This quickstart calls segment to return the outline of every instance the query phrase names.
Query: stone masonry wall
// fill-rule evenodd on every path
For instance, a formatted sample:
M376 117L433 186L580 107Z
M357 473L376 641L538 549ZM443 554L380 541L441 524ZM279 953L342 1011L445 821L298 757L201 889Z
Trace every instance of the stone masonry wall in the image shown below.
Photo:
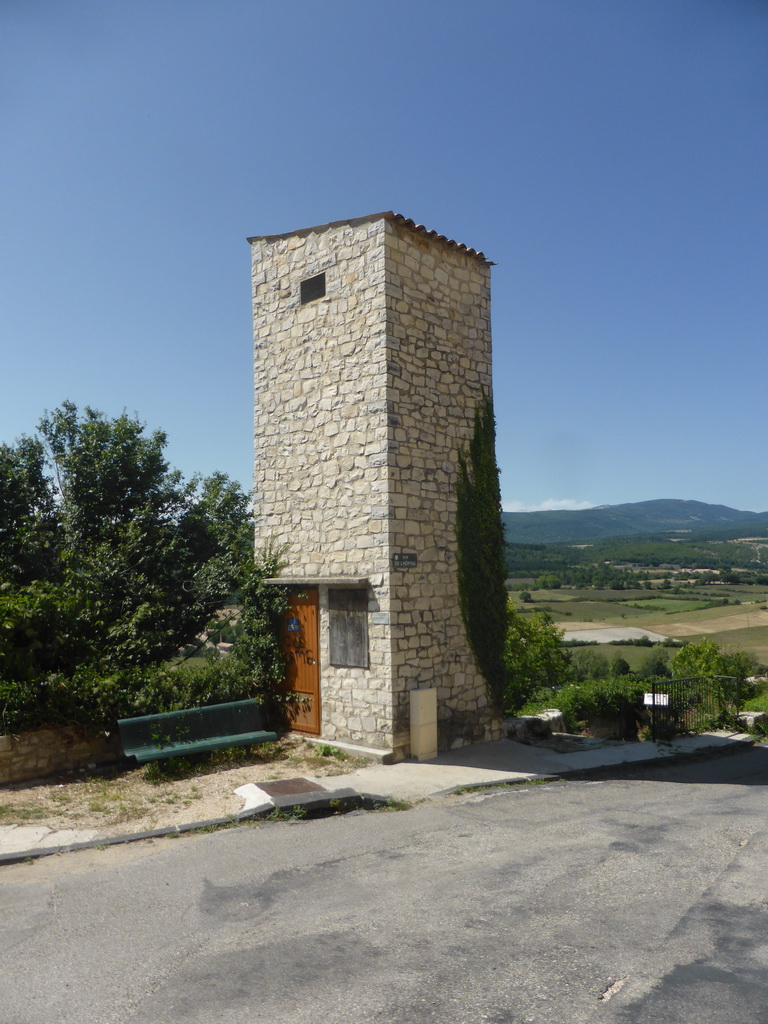
M123 755L118 736L89 737L76 729L43 729L20 734L0 736L0 784L46 777L56 773L71 770L90 764L100 764L118 761Z
M467 643L458 598L455 530L458 451L472 436L476 406L491 391L490 268L484 259L395 223L387 224L387 334L389 351L387 397L393 409L392 438L396 446L390 475L390 542L392 552L413 552L418 556L417 568L391 572L391 604L397 745L408 730L409 690L415 687L438 687L438 740L440 749L497 737L499 731L488 702L486 686Z
M255 503L257 547L272 538L288 547L286 574L309 580L325 577L368 577L370 667L366 669L333 668L328 662L327 586L320 590L322 735L327 737L391 750L393 729L390 641L388 630L388 418L386 398L386 338L384 224L383 220L319 229L282 238L253 240L255 412ZM326 274L326 297L300 305L300 282L321 272Z
M255 503L257 547L271 539L287 546L286 576L320 582L322 737L392 750L407 757L409 740L409 691L416 687L438 687L440 749L497 735L484 687L466 642L456 589L455 492L458 447L471 437L476 405L491 384L489 267L482 257L410 227L388 214L269 238L253 239L255 414ZM337 668L328 663L328 577L368 578L370 668ZM300 305L300 282L323 271L326 275L326 296ZM398 551L417 554L417 569L392 570L392 555Z

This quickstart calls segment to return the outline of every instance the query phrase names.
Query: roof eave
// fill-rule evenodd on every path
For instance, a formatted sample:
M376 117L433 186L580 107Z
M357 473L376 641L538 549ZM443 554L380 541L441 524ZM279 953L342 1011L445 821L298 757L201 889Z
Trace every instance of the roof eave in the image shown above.
M254 236L247 239L250 244L261 242L269 243L283 240L293 237L300 237L334 228L348 226L352 227L362 224L384 219L394 224L398 224L422 236L441 243L465 253L489 266L496 265L493 261L489 260L482 252L471 248L448 237L417 223L411 219L391 211L385 211L379 213L357 218L331 222L284 233L262 236Z

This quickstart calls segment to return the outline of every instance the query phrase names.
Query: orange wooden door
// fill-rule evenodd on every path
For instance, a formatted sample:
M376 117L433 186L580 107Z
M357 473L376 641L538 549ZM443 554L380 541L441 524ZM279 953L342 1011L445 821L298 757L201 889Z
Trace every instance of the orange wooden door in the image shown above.
M321 730L320 704L319 649L319 635L318 616L319 594L317 589L308 589L299 594L290 594L289 605L283 620L283 647L288 660L286 682L287 688L299 694L300 702L291 708L289 717L292 729L310 734L319 735Z

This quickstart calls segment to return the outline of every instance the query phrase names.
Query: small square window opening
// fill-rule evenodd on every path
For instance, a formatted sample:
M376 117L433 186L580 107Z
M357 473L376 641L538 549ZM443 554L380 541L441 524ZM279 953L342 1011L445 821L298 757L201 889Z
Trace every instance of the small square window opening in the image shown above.
M302 305L325 296L326 292L326 276L324 272L312 277L301 281L300 286L300 301Z

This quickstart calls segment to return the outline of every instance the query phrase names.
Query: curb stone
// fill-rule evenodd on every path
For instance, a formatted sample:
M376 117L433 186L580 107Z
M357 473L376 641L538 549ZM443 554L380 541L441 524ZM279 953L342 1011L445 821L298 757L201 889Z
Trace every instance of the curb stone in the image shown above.
M234 815L140 832L53 846L46 846L0 854L0 866L21 863L49 856L88 849L96 849L206 830L212 831L267 819L276 812L299 808L312 818L339 813L359 813L387 806L390 801L399 799L396 794L384 796L344 787L334 790L311 790L282 794L264 795L264 800L258 806L241 811ZM677 753L671 752L657 757L540 774L533 773L523 778L459 784L431 793L427 799L449 795L463 790L506 789L536 781L579 780L644 767L688 763L732 755L747 747L754 747L759 740L742 736L722 746Z
M576 780L602 774L605 775L620 769L627 771L643 767L654 767L675 764L693 763L697 761L712 760L722 757L735 755L745 748L756 746L757 739L736 739L726 745L679 753L670 752L657 757L632 761L619 762L587 768L570 769L557 773L557 777L566 780Z
M267 819L277 811L288 811L299 808L310 816L321 817L327 811L327 816L359 810L368 811L386 805L389 798L359 793L349 787L341 790L291 795L275 799L275 804L239 812L234 815L179 825L55 846L40 847L0 854L0 866L21 863L49 856L89 849L97 849L207 830L214 831Z

